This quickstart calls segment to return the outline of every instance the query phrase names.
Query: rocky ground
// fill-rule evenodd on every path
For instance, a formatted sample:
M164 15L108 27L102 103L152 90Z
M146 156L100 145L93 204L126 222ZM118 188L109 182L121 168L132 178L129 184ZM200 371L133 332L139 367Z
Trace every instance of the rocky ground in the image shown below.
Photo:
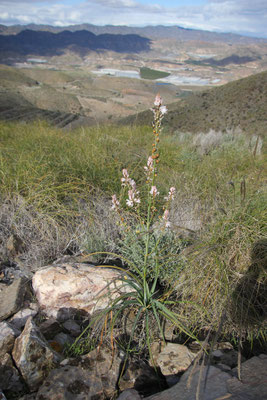
M229 342L218 343L211 349L207 343L192 343L187 346L175 342L175 337L172 325L166 327L165 334L167 340L165 346L161 339L151 345L155 365L137 354L126 360L123 348L119 345L113 348L106 342L81 355L69 356L66 352L66 345L70 346L79 336L93 314L107 306L109 296L113 296L116 287L116 295L122 290L128 290L119 286L118 280L119 272L111 268L98 268L91 263L83 263L70 258L66 262L58 262L41 269L31 277L25 275L15 263L1 265L0 278L0 398L25 400L102 399L139 400L145 397L150 400L187 400L199 398L203 400L228 399L258 400L267 398L267 354L262 354L248 359L242 358L241 371L241 380L238 379L238 353ZM208 350L209 357L204 356L203 347ZM113 286L106 287L111 281ZM115 333L121 334L118 329Z

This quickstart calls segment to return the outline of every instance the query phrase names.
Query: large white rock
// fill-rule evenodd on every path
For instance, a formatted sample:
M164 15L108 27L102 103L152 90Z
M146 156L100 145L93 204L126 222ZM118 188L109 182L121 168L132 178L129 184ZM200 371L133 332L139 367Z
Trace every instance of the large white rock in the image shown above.
M110 300L116 298L122 292L128 291L119 279L120 272L114 269L91 266L86 264L79 263L77 264L64 264L49 266L36 272L32 281L32 285L41 309L47 316L56 318L60 320L68 319L69 315L73 310L82 310L90 315L95 311L105 309L108 305Z

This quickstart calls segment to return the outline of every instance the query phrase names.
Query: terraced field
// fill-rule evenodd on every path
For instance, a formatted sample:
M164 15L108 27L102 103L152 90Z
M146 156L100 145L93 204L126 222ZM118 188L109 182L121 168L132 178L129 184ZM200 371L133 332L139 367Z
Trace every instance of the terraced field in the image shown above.
M159 89L157 81L133 79L127 77L99 76L90 72L88 68L65 67L65 69L51 69L43 66L18 68L0 65L0 119L27 121L37 119L44 119L57 126L64 127L70 124L74 126L81 124L90 125L110 121L114 122L118 119L131 115L149 108L152 100ZM165 100L169 102L175 99L179 90L174 85L164 85L159 88Z
M24 121L26 122L38 120L44 120L48 122L52 125L61 128L63 128L75 122L77 123L80 118L80 116L76 114L66 113L57 111L45 110L34 107L28 106L23 106L19 107L0 105L0 120L11 121Z

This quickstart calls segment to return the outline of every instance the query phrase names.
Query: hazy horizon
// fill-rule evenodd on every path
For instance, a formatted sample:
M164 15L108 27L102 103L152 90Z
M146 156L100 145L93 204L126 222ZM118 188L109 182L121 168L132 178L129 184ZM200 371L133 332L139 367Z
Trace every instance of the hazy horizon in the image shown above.
M178 1L162 0L152 1L148 0L34 0L0 0L0 24L8 26L33 24L59 26L77 25L86 23L101 26L107 25L136 27L155 26L177 26L187 29L197 29L220 33L230 33L254 37L267 38L267 4L265 0L256 0L252 3L247 0L182 0Z

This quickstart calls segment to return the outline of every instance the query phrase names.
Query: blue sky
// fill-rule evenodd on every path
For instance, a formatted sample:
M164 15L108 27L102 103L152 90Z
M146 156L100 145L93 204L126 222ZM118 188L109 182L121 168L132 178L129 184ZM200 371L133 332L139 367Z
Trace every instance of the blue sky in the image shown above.
M213 31L238 33L267 38L267 0L141 0L0 0L0 23L5 25L34 23L39 24L46 24L62 26L85 23L89 23L97 25L104 25L108 24L115 25L143 26L148 25L176 25L188 28L208 30Z

